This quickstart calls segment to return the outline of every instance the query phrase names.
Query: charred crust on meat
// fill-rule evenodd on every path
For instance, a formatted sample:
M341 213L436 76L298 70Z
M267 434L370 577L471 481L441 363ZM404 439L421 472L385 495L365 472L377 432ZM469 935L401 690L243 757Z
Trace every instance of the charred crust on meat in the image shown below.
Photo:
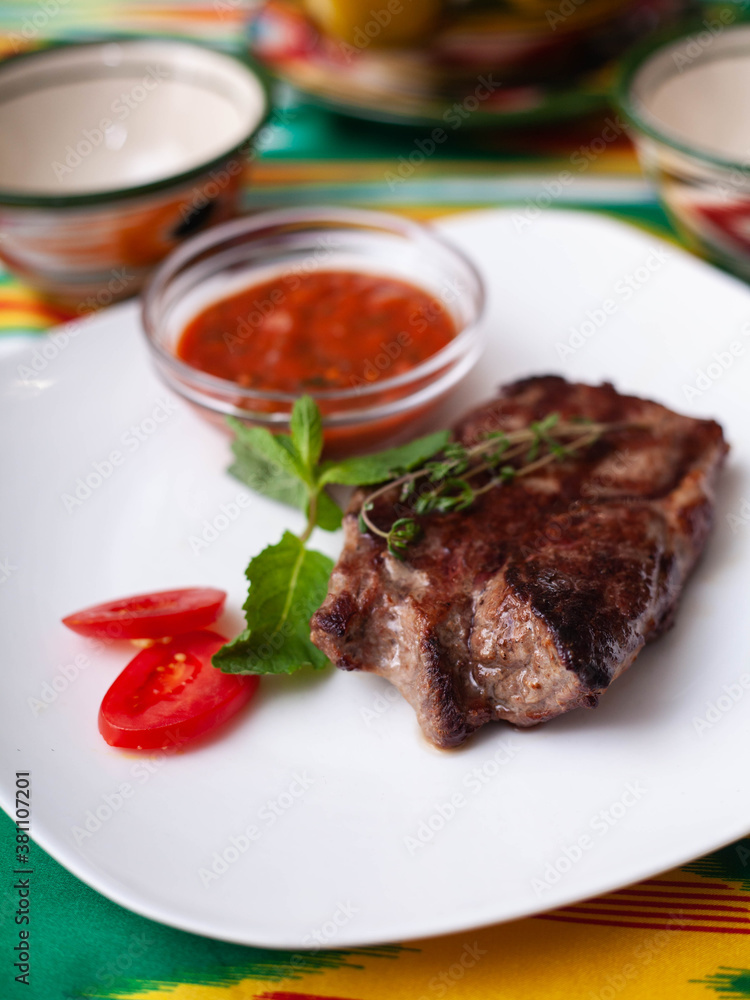
M337 597L327 608L325 612L318 610L313 617L312 622L313 629L318 629L330 635L342 638L346 633L347 627L356 609L354 602L349 594L345 593Z
M429 718L430 730L429 736L436 745L446 749L460 745L472 730L458 702L453 674L443 664L444 657L438 639L433 635L427 635L420 640L420 652L425 674L429 702L422 714Z
M523 567L513 566L506 567L505 580L514 589L520 601L530 604L535 614L545 622L555 643L560 658L567 668L577 674L589 690L600 690L607 687L612 679L607 665L627 641L627 623L622 616L603 603L603 588L595 584L580 589L575 587L575 581L551 567L527 563Z
M359 532L355 517L368 492L356 492L345 521L346 543L325 602L312 621L312 640L340 667L377 673L394 683L413 706L425 735L440 747L456 746L482 724L497 718L525 728L579 707L589 707L634 660L642 647L671 626L682 591L709 535L718 475L728 448L718 423L682 416L648 400L619 394L610 383L597 386L570 383L556 375L524 379L505 387L499 396L465 416L454 429L455 438L468 446L488 431L518 429L553 412L628 426L606 435L580 455L546 467L541 473L486 492L465 512L431 515L423 520L423 534L400 563L388 555L383 539ZM375 523L391 524L396 494L385 492L373 507Z

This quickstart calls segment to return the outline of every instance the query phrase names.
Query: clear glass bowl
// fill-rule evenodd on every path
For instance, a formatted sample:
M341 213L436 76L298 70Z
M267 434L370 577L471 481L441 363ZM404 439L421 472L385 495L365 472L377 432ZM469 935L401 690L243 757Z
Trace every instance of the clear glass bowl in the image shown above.
M634 51L625 62L617 87L618 105L632 127L631 134L645 172L654 182L662 202L676 229L695 251L727 269L750 280L750 116L747 103L750 80L750 24L734 24L737 13L723 6L716 17L676 36L655 37Z
M217 420L229 416L276 431L286 431L296 394L260 391L197 370L176 356L177 343L188 322L210 303L277 276L336 270L361 271L400 279L422 288L442 303L454 319L458 333L448 345L413 369L389 378L387 372L395 349L390 338L384 336L383 351L369 360L369 370L384 375L371 381L360 379L350 387L311 392L323 414L327 454L344 454L403 441L423 431L432 411L474 366L481 349L480 321L484 312L485 296L482 280L473 264L458 250L427 227L403 218L381 213L334 208L271 211L223 224L185 243L165 260L153 276L142 298L142 322L157 370L171 388Z

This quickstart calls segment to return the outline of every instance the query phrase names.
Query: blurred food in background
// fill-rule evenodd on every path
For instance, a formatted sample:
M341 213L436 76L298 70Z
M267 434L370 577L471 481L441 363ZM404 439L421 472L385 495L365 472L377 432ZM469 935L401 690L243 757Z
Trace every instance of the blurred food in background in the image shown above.
M354 116L397 122L438 122L457 104L467 104L462 123L473 127L493 124L504 118L552 119L584 113L604 104L609 87L611 63L633 42L682 16L692 0L439 0L265 0L253 15L250 28L250 48L275 74L322 103Z
M377 47L404 44L415 44L436 27L442 11L442 3L437 0L391 0L391 4L386 3L381 10L374 10L373 0L305 0L304 9L325 34L357 46L365 25L372 21L371 34L363 34Z

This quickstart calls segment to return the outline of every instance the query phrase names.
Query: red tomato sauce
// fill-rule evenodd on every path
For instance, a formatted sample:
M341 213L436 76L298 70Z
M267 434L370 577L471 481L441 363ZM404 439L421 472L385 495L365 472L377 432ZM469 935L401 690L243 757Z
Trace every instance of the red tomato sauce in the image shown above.
M391 378L413 369L447 345L457 334L455 322L443 304L426 291L397 279L360 272L322 271L303 275L287 273L212 304L189 322L177 346L177 356L193 367L250 389L293 393L352 388Z

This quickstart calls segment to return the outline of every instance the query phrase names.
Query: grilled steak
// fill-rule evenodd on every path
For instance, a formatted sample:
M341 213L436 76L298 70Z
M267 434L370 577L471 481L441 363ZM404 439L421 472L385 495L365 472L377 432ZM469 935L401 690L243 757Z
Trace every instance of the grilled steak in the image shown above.
M414 708L425 735L439 747L456 747L478 728L493 719L529 727L578 707L595 707L601 694L633 661L646 642L655 639L672 624L680 593L711 529L715 483L727 449L719 424L680 416L657 403L618 394L611 385L589 386L550 376L524 380L503 388L499 397L468 415L455 429L456 439L469 446L493 430L514 431L557 411L563 420L578 416L601 422L639 425L609 433L582 452L480 496L466 512L424 516L422 536L400 561L388 553L383 539L360 531L357 518L366 492L354 495L345 519L345 547L331 578L328 598L312 619L312 640L339 668L375 672L393 683ZM393 522L396 489L377 500L370 517L385 528Z

